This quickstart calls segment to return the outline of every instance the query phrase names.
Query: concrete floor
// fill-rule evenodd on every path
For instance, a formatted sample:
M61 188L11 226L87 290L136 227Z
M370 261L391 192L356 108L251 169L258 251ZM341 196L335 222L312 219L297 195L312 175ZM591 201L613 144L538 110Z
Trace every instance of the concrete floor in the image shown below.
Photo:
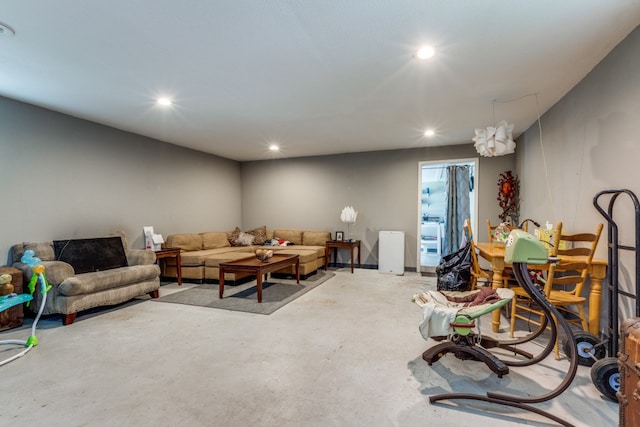
M143 300L119 307L79 316L75 323L63 328L57 316L41 321L37 333L40 344L25 356L0 368L0 426L176 426L469 426L556 425L542 416L513 408L473 401L463 401L429 404L428 395L450 391L481 393L492 391L540 395L559 384L568 365L566 360L555 361L552 356L534 367L512 368L511 373L500 380L480 362L458 360L450 354L430 368L421 358L422 352L433 344L422 339L417 328L422 317L420 308L411 301L412 294L435 287L435 280L411 272L401 276L379 274L376 270L358 270L353 274L342 268L332 279L268 316ZM535 405L579 426L617 426L619 406L602 398L591 382L589 368L581 367L570 389L552 401ZM0 333L0 340L28 338L30 318L22 328ZM14 348L1 346L0 361L18 352ZM165 284L160 291L163 295L181 289L175 284Z

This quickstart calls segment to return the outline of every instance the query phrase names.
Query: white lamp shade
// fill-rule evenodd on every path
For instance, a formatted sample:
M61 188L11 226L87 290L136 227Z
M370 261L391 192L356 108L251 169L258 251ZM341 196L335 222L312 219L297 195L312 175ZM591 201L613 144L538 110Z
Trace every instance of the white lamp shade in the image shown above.
M358 212L354 210L354 208L350 206L346 206L342 211L340 217L341 221L344 223L350 224L354 224L356 221Z
M516 144L513 140L512 133L514 125L512 125L503 120L498 123L496 127L489 127L481 129L477 128L475 129L474 146L479 154L486 157L499 156L514 153Z

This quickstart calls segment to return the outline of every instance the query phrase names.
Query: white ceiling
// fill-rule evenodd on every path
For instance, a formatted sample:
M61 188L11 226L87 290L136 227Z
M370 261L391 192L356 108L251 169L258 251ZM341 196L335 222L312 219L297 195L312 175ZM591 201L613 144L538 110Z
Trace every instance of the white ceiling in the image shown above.
M15 36L0 36L0 95L186 147L240 161L471 143L475 128L493 124L492 100L504 101L536 93L541 114L551 107L640 23L640 1L634 0L222 0L208 1L126 0L26 0L2 2L0 20L15 29ZM512 102L495 104L495 119L514 123L516 137L537 120L536 97L528 96ZM413 58L414 50L422 44L432 44L438 52L431 60L420 62ZM154 105L155 97L171 96L176 104L169 110ZM283 151L275 156L266 149L271 142L280 143ZM428 127L434 128L437 136L427 139L421 134Z

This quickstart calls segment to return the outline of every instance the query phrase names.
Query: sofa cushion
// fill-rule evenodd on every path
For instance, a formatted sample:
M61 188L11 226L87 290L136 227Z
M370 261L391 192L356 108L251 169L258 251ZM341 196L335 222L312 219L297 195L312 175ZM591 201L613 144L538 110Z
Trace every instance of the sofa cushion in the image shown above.
M155 252L151 250L141 249L130 249L126 251L128 265L136 265L155 264L157 260Z
M294 249L299 250L305 250L312 251L316 254L316 258L324 258L325 254L325 246L318 246L296 245L290 246L272 246L268 247L275 252L281 253L285 253L290 250Z
M188 233L177 234L169 235L165 244L166 247L176 248L180 248L184 251L197 251L202 249L202 236L198 234Z
M283 240L288 241L296 245L302 245L302 230L276 229L274 232L274 238L282 239Z
M301 264L312 262L318 258L316 253L314 250L310 250L298 248L294 247L286 247L281 250L277 251L278 254L295 255L299 255L299 260Z
M267 233L266 226L262 226L245 232L254 236L254 239L253 244L259 245L263 245L267 239Z
M254 242L255 236L251 234L245 232L241 232L236 240L235 239L236 246L249 246L253 244Z
M229 252L227 253L218 254L214 256L210 256L205 259L205 267L219 267L220 262L227 262L249 257L252 257L251 253Z
M304 231L302 235L302 244L310 246L324 246L327 240L331 240L331 233L327 231Z
M90 294L104 290L126 286L131 284L154 279L158 277L160 273L158 265L155 264L151 265L145 265L131 266L107 270L75 275L64 280L58 287L58 293L68 296Z
M234 230L227 235L229 236L228 240L232 247L233 246L237 246L236 242L241 232L242 232L240 228L236 226Z
M227 247L225 248L221 248L202 250L198 251L184 252L181 253L181 266L200 266L204 265L206 258L210 256L230 252L232 252L238 248L234 248ZM175 258L166 258L167 265L175 265ZM242 256L236 256L239 258Z
M44 261L42 265L45 267L45 271L47 282L50 284L60 284L66 279L70 277L75 275L75 271L71 265L65 262L61 261Z
M229 242L227 232L206 232L201 234L202 238L202 249L210 249L226 247L230 247L231 245Z
M49 241L44 242L23 242L23 249L22 253L20 257L24 254L24 251L29 250L33 250L35 255L34 256L39 258L43 261L51 261L55 260L55 255L53 247L53 242ZM20 261L20 259L14 260L14 262Z

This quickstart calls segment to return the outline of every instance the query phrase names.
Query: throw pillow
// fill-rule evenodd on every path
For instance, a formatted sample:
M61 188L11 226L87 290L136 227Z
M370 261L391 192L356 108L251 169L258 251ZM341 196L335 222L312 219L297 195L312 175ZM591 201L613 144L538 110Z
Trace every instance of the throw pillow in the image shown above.
M240 232L240 233L236 241L236 246L248 246L253 244L254 240L254 235L243 232Z
M238 246L236 243L237 240L241 232L241 230L240 228L236 226L234 230L229 234L229 243L233 246Z
M259 245L263 245L267 239L267 235L266 226L262 226L248 231L245 232L252 235L255 237L254 242L254 244Z

